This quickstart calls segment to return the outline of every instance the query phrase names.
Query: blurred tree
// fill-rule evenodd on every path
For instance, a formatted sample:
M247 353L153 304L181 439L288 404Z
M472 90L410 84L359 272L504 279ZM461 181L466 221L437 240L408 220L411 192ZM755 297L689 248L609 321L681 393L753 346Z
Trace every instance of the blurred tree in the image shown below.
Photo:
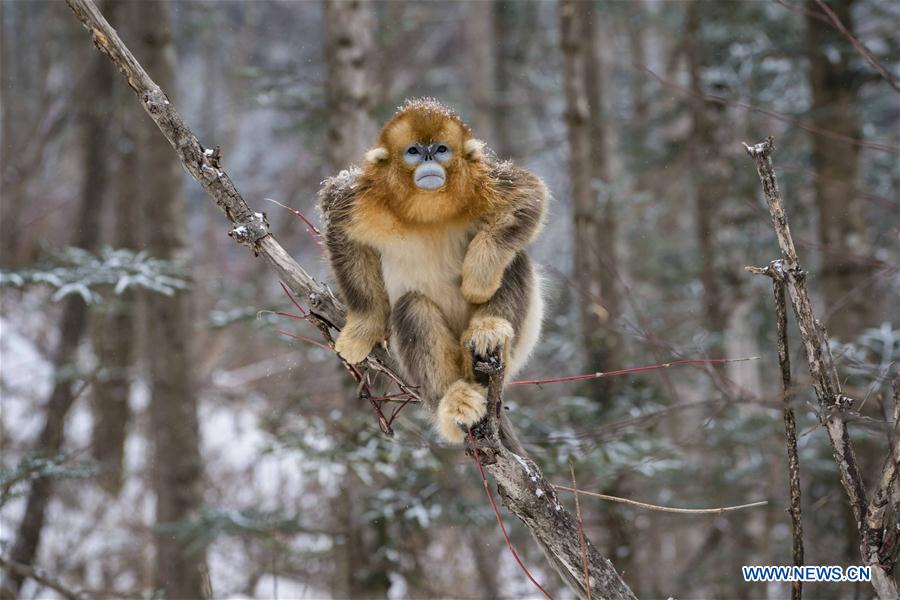
M24 226L33 209L30 196L34 191L32 185L39 174L52 145L75 111L68 110L72 90L65 77L54 77L53 69L60 66L55 56L57 40L52 39L58 16L49 3L3 2L0 6L0 88L6 91L0 103L0 209L0 263L20 265L34 254L34 240ZM33 52L24 53L17 50L29 46Z
M819 214L818 223L822 257L822 281L826 305L832 316L825 324L830 334L838 340L850 342L867 327L875 325L874 316L875 306L870 296L863 293L862 287L871 274L871 249L867 238L862 201L856 189L858 179L860 150L858 145L838 142L820 135L812 135L815 196ZM806 0L806 40L809 63L808 76L812 99L809 118L815 127L854 139L862 138L856 98L862 79L854 65L857 55L851 43L836 29L816 0ZM829 0L828 5L852 36L854 28L852 9L857 0Z
M467 27L464 28L465 46L465 70L467 87L471 96L471 118L470 123L476 136L483 140L496 151L500 142L496 129L497 87L497 49L502 46L495 38L495 27L494 18L502 4L498 2L467 2L465 6ZM505 31L510 28L500 28Z
M529 48L533 47L530 41L535 32L535 12L539 3L529 0L513 1L502 0L488 3L492 9L491 22L494 28L488 32L486 43L490 43L493 48L494 76L493 87L494 104L491 111L494 122L493 131L496 136L493 148L500 158L516 160L525 158L529 150L522 140L527 131L522 125L522 106L527 96L522 93L521 85L527 77ZM471 22L467 22L466 27L472 26Z
M326 96L328 131L328 154L330 166L333 170L343 169L360 160L363 154L374 142L377 129L372 113L377 92L373 76L373 61L375 16L373 3L368 0L323 0L325 27ZM365 487L355 469L349 469L341 482L332 513L339 536L336 543L338 587L347 598L385 597L391 585L381 550L386 544L386 521L365 523L361 518L364 502L362 491ZM348 423L338 434L338 445L348 451L360 443L358 435L370 425L360 411L358 399L349 390L343 395Z
M615 290L615 224L608 180L608 161L603 120L596 38L592 3L563 0L559 4L569 150L569 167L574 226L574 264L573 279L577 285L580 326L586 368L595 371L609 370L617 361L612 357L618 343L610 325L618 310L618 296ZM596 383L601 389L606 383Z
M327 74L325 85L328 104L328 152L332 168L343 168L359 160L373 142L377 129L371 116L376 96L372 89L371 66L375 17L372 3L368 0L323 0L325 19L325 55Z
M713 333L715 342L709 348L709 355L722 356L722 336L727 324L727 318L721 285L722 278L717 266L717 207L725 192L724 188L729 168L716 135L723 125L723 105L706 103L702 75L703 62L705 58L700 29L701 12L706 6L698 0L687 5L684 43L691 94L689 100L691 123L689 144L693 184L696 240L699 253L699 266L700 279L703 289L702 304L705 329Z
M105 302L96 304L92 330L92 341L100 369L93 387L94 421L92 439L92 452L100 467L98 478L102 486L111 493L117 494L121 487L125 443L130 415L129 401L131 380L129 370L135 357L137 329L136 324L136 291L127 290L119 294L111 295ZM140 247L139 235L141 190L138 184L138 138L139 126L146 117L133 102L130 91L124 86L114 85L111 90L114 119L115 137L110 143L115 149L118 160L112 178L111 202L108 211L111 215L111 226L107 232L110 244L115 248L134 250ZM121 35L128 37L132 35L128 28L135 20L121 18L128 9L125 0L109 0L106 17L118 27Z
M108 113L111 109L110 99L106 92L113 83L114 68L100 53L90 56L87 72L81 87L81 102L78 107L81 124L82 170L83 174L79 193L80 201L73 245L88 250L94 250L98 247L102 207L107 193L108 175L105 154L108 143ZM83 296L73 294L65 298L59 325L59 341L53 358L54 386L45 407L44 423L34 446L35 455L47 458L59 455L63 445L66 420L76 396L76 381L80 378L76 365L76 351L88 327L89 313ZM53 495L53 480L48 476L34 478L27 499L25 509L10 555L12 561L25 565L32 565L36 557L45 521L47 507ZM14 592L18 591L25 579L20 572L11 572L8 583Z
M191 294L183 289L169 297L154 293L145 297L145 330L150 389L150 419L153 442L153 471L156 496L156 560L155 583L170 598L201 598L209 596L204 551L190 547L190 540L165 526L190 519L203 507L203 466L200 451L197 392L194 380ZM136 174L138 180L143 242L147 251L155 257L170 260L183 260L187 251L186 207L181 166L176 156L149 118L138 120ZM133 22L130 28L135 34L134 53L146 69L165 90L177 90L174 49L171 28L170 5L166 2L149 1L128 4Z

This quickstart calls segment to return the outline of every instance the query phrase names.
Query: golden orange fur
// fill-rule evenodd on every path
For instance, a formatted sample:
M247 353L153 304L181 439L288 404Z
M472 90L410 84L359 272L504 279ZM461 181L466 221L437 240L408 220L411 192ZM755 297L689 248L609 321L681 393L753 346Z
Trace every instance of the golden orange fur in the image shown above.
M410 232L429 232L438 227L471 223L491 212L499 200L490 185L490 167L481 157L479 141L473 139L468 127L454 114L436 102L416 101L401 109L383 128L378 139L379 146L369 153L374 159L365 164L360 184L366 191L360 196L356 221L364 223L369 235L379 231L386 235ZM412 175L416 165L407 165L401 158L405 148L413 142L425 143L444 142L452 149L452 158L445 166L448 184L437 190L422 190L415 187Z
M435 413L438 430L446 440L461 441L463 429L484 417L486 391L473 381L472 354L482 355L500 349L510 375L522 365L538 339L542 310L539 273L533 268L525 250L540 229L549 196L539 178L507 162L500 162L482 152L482 145L460 118L435 100L408 101L384 126L374 147L367 152L361 169L346 171L326 182L321 195L330 260L348 310L348 320L334 347L350 363L362 361L374 345L389 334L391 348L405 373L419 386L422 397ZM403 155L411 145L430 146L440 143L450 148L449 158L440 160L446 176L438 189L423 189L415 185L416 164L409 164Z

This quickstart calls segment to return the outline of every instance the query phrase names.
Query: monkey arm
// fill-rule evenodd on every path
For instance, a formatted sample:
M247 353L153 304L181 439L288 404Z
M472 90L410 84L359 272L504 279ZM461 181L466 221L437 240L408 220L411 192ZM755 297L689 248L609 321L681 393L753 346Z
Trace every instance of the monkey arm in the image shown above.
M495 165L491 172L491 191L495 198L496 209L485 219L483 224L470 243L463 264L461 290L464 297L473 304L482 304L488 301L499 288L504 272L519 251L526 247L536 236L542 224L548 201L548 190L539 178L507 162Z
M350 171L326 181L320 193L320 204L326 221L325 239L330 261L342 298L347 306L347 321L335 344L335 350L350 363L358 363L364 359L375 345L386 338L390 311L389 300L382 277L380 256L375 249L352 239L348 232L359 190L356 184L356 173Z

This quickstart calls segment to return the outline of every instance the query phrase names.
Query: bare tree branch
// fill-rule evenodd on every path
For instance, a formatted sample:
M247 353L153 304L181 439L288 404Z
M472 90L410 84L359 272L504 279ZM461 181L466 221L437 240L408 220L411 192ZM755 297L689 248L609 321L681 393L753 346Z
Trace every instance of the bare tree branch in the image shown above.
M848 40L859 53L879 74L896 92L900 92L900 85L887 70L874 56L868 48L847 29L838 16L823 0L815 0L818 5L826 15L835 28Z
M42 569L17 562L6 558L0 557L0 566L9 572L14 573L23 579L28 578L32 579L40 585L53 590L67 600L81 600L85 596L81 593L75 592L65 586L58 581L46 575Z
M703 514L720 514L733 511L764 506L768 505L768 501L761 501L740 505L708 508L694 509L671 507L656 505L616 496L591 492L571 487L560 485L553 485L558 490L562 490L571 492L577 496L582 495L593 497L608 501L625 504L653 511L660 512L682 514L692 514L696 515Z
M791 234L774 171L772 159L774 141L771 135L766 141L752 146L744 145L749 155L754 158L782 255L781 259L764 268L747 267L754 274L769 274L782 280L789 294L805 351L813 386L820 409L819 417L827 432L832 446L834 458L840 470L841 482L847 495L860 538L860 549L863 562L872 567L872 584L881 600L895 600L898 596L897 586L891 574L895 563L882 564L882 546L885 540L884 529L873 532L868 527L869 508L864 485L844 416L853 405L853 401L843 394L828 346L826 334L820 323L815 319L806 285L806 272L801 268Z
M804 562L803 537L801 510L801 491L795 415L791 407L796 391L791 382L791 372L787 326L787 315L784 280L781 276L780 266L777 261L766 267L762 273L755 269L751 271L758 274L766 274L772 278L775 303L778 357L784 392L782 402L785 427L789 477L790 505L788 510L791 520L793 561L795 566L802 566ZM792 586L792 600L800 600L802 596L802 581L793 581Z
M68 5L92 35L95 46L112 60L125 77L146 111L175 150L188 173L202 186L232 223L231 237L264 258L294 293L308 301L310 310L320 321L324 334L331 328L339 329L345 322L344 308L331 291L308 275L288 254L269 231L265 215L252 210L237 190L219 163L217 153L202 146L171 104L163 90L151 79L105 19L92 0L66 0ZM481 361L479 372L489 379L489 415L473 432L486 469L494 476L506 507L521 519L541 546L550 562L576 594L584 596L579 533L575 519L558 502L555 490L531 460L512 451L500 442L501 421L507 440L509 424L499 410L502 394L502 365L487 366ZM590 583L593 595L611 600L634 599L633 593L621 579L609 560L603 557L590 542L585 540L592 576ZM389 373L398 381L394 362L383 348L378 347L367 360L368 367Z

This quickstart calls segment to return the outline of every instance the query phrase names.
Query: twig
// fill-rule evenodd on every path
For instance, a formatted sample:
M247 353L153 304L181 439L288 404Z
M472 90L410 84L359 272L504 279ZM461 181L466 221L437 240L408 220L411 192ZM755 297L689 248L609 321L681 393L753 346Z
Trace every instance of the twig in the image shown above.
M830 353L824 331L819 322L815 319L806 285L806 273L801 268L791 235L772 161L774 141L771 136L764 142L751 146L744 144L745 149L755 161L782 256L781 261L777 261L764 268L748 267L749 272L780 277L788 291L804 348L815 394L820 408L819 417L828 434L836 464L839 468L841 481L848 498L859 536L861 556L864 563L872 567L872 583L880 599L895 600L898 596L897 585L891 574L894 564L882 564L880 556L884 534L883 527L878 536L869 531L866 524L869 511L864 484L843 414L852 407L853 401L843 394Z
M576 513L576 517L579 527L580 542L582 551L582 558L585 581L585 585L588 595L588 600L592 600L589 569L587 558L587 549L585 539L583 520L581 514L579 494L574 470L574 466L570 460L570 468L572 480L572 486L575 495Z
M801 505L801 491L795 415L792 406L796 390L792 385L787 326L787 316L783 267L781 261L772 261L766 268L746 267L752 273L767 275L772 279L775 305L776 319L777 351L783 387L782 409L785 426L789 476L790 504L788 511L791 519L792 539L792 554L795 567L803 565L803 551ZM802 596L802 581L793 581L792 586L792 600L800 600Z
M726 359L683 359L660 364L618 370L605 372L601 372L556 378L533 380L521 380L510 382L507 385L539 385L551 383L559 383L601 378L658 370L667 369L674 366L730 363L757 360L760 357L747 357L749 358Z
M792 406L794 395L794 389L792 385L787 326L787 316L784 281L780 278L772 276L776 310L776 320L778 355L784 393L783 402L783 418L785 427L789 477L790 501L789 513L791 521L792 539L792 553L794 565L798 567L804 564L803 534L801 508L801 491L795 415ZM792 600L802 600L802 581L792 581Z
M41 569L10 560L6 558L0 557L0 566L9 571L14 572L25 578L30 578L42 586L49 588L58 593L67 600L81 600L85 596L81 593L75 592L65 586L56 580L44 575Z
M822 0L816 0L817 4L826 14L833 25L853 46L863 57L895 91L900 92L900 85L886 69L877 60L863 43L859 40L848 30L834 11Z
M768 504L768 501L760 501L741 505L711 508L695 509L691 509L661 506L642 502L631 499L575 489L577 488L553 484L555 489L571 492L577 495L583 495L598 498L600 499L634 506L658 512L685 514L720 514L733 511L764 506Z
M811 133L836 141L864 148L882 151L895 155L900 154L900 147L888 144L868 141L844 135L830 130L817 127L809 122L774 111L727 98L710 94L698 94L683 86L665 79L643 64L632 62L631 66L635 69L644 72L664 86L681 91L683 93L700 98L705 101L727 106L734 106L751 112L755 112L795 126Z
M302 220L307 227L307 230L320 250L324 250L324 246L321 240L322 236L318 228L304 215L299 211L270 198L266 198L264 199L286 209Z

